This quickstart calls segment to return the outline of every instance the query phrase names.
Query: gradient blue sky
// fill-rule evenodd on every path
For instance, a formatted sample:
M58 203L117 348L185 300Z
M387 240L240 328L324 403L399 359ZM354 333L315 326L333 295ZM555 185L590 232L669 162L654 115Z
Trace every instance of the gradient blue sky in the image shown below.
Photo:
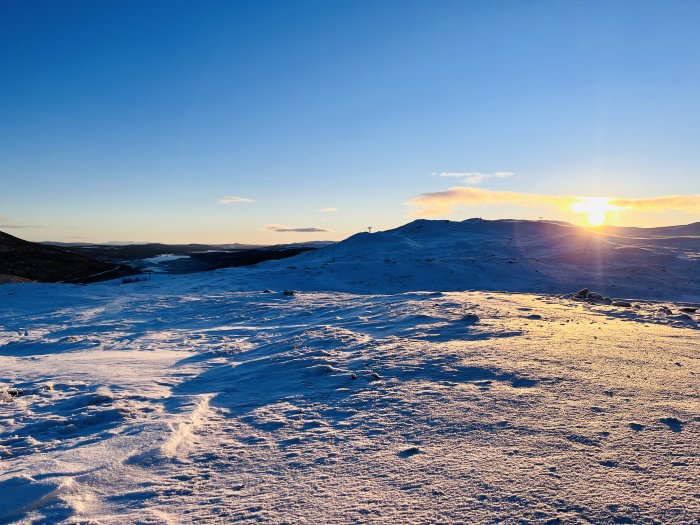
M638 199L672 195L690 196L682 206L653 205L612 213L607 219L619 224L657 225L700 221L700 32L700 2L692 1L253 1L0 1L0 229L27 239L75 241L137 240L269 243L342 238L370 225L379 230L408 222L417 208L407 204L415 196L465 186L489 193L490 199L459 202L436 217L461 219L473 216L561 219L584 223L585 217L535 198L531 207L497 192ZM513 176L487 178L439 177L439 173L508 172ZM328 232L279 232L269 225L333 230ZM256 201L218 204L227 195Z

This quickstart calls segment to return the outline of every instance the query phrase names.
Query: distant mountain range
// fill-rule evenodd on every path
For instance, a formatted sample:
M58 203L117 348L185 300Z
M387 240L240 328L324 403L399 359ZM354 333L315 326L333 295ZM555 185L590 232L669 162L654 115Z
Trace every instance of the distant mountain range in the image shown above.
M608 226L598 227L597 230L604 233L629 237L649 238L670 237L700 237L700 222L697 222L685 225L646 228L634 227L626 227Z
M238 243L222 244L214 244L216 245L194 243L184 244L169 244L150 242L110 241L101 243L81 242L42 241L41 244L66 248L93 248L97 247L118 250L124 247L142 248L145 250L152 248L156 250L162 249L162 247L178 247L182 249L187 249L191 251L211 249L220 249L224 250L233 249L252 249L265 247L267 245L245 244Z
M158 243L129 244L125 245L117 244L85 244L73 245L44 242L45 246L59 246L63 250L108 262L121 261L132 261L156 257L163 254L180 255L186 255L205 252L247 249L255 249L259 246L251 245L225 245L186 244L178 245ZM226 246L234 246L229 248Z
M330 244L326 242L315 242L273 246L242 244L237 243L218 245L194 244L173 245L158 243L118 244L62 243L49 241L41 243L34 243L0 232L0 283L31 281L52 282L86 283L118 278L143 272L187 273L239 266L253 265L264 261L286 258Z

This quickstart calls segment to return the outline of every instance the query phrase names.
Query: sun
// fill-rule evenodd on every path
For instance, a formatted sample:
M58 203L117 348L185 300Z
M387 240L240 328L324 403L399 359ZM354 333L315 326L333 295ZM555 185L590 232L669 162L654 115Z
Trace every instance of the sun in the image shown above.
M610 204L611 198L594 198L580 197L571 206L571 210L578 213L586 213L589 225L594 226L602 226L606 221L608 212L620 210L620 208Z

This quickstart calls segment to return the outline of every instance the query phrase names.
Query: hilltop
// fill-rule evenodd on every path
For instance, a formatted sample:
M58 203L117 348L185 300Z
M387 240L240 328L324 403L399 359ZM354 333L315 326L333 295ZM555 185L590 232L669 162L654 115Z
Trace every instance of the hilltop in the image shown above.
M396 293L419 290L438 291L485 290L545 293L561 293L587 287L612 296L698 300L700 296L700 236L688 235L696 226L643 229L588 229L566 223L542 221L469 219L461 222L428 220L417 220L395 229L374 233L359 233L341 242L279 262L264 263L244 273L233 272L220 274L245 289L253 287L294 287L307 290L333 290L360 293Z

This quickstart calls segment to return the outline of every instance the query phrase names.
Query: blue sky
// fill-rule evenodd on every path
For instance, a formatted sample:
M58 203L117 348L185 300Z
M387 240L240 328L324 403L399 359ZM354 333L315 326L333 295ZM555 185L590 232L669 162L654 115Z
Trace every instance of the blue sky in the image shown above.
M606 219L617 224L658 225L700 221L700 96L700 2L625 1L296 1L63 1L0 0L0 230L33 240L156 240L168 242L280 242L342 238L370 226L381 229L397 226L418 215L459 220L469 217L551 218L585 223L585 216L548 201L548 196L622 197L633 205L611 211ZM425 199L442 200L451 187L451 206L424 206ZM686 196L680 201L649 201L658 196ZM255 201L221 203L225 196Z

